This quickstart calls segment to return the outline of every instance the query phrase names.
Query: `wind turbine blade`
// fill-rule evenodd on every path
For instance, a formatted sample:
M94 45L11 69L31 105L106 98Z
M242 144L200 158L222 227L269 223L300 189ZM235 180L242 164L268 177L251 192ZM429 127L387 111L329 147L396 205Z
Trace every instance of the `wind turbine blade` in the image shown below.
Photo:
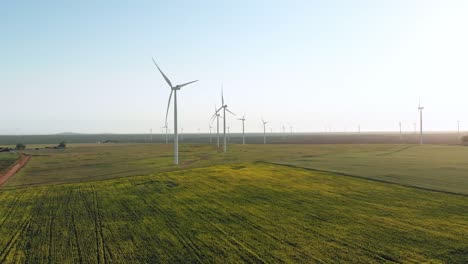
M236 114L235 114L228 109L226 107L226 111L227 111L233 115L236 116Z
M221 107L218 109L215 108L215 113L214 114L210 120L215 120L213 119L217 116L221 109L223 109L223 107Z
M196 81L193 81L179 85L176 86L179 88L179 89L190 84L197 82L199 80L194 80Z
M171 91L168 102L166 114L165 125L167 126L168 111L169 111L170 104L173 92L172 88Z
M214 121L217 115L217 113L215 113L210 119L210 124Z
M171 82L168 77L164 74L155 61L154 58L152 58L153 62L158 69L159 71L162 75L168 84L171 88L172 89L173 87Z
M224 106L224 102L223 89L223 84L222 86L222 106Z

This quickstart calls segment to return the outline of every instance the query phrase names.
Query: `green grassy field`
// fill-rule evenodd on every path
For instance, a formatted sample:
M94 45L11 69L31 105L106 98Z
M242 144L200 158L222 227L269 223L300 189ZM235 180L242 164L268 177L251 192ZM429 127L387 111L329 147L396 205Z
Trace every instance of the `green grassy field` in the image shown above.
M91 144L87 145L72 145L66 150L43 149L27 151L33 157L26 166L0 189L0 263L63 263L72 262L95 263L175 262L214 263L224 262L279 263L349 262L360 263L401 262L468 263L468 163L468 148L457 146L375 145L232 145L228 154L219 153L210 145L185 144L180 147L181 166L172 166L172 145L146 144Z
M19 155L15 153L0 153L0 173L4 171L4 170L8 168L15 163L16 159L17 161L19 157Z
M111 262L125 263L134 262L251 262L260 263L295 262L309 263L314 262L419 262L430 261L452 263L466 263L468 259L468 205L466 197L422 190L302 169L264 163L243 163L169 172L104 181L17 189L0 191L0 262L50 262L55 263L78 262L98 263Z
M220 164L258 161L285 164L337 173L342 173L409 186L468 195L468 147L431 145L422 146L414 145L281 145L231 145L228 154L218 154L213 146L207 145L189 144L181 145L180 157L182 165L178 167L172 165L172 145L158 144L93 144L88 145L73 145L67 150L44 149L37 151L28 151L30 155L35 155L26 168L7 182L7 186L16 187L43 184L55 184L106 179L198 167L204 167Z

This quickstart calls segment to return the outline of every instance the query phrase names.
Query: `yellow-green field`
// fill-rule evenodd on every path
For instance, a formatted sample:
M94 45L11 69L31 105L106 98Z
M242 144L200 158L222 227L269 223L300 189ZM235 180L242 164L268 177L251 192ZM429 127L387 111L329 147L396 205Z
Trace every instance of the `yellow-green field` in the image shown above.
M173 167L171 145L150 145L75 145L64 151L50 150L29 151L34 156L27 166L0 189L0 263L81 263L133 263L140 262L217 263L222 262L289 263L339 262L344 263L405 262L468 263L468 164L463 163L468 157L468 148L452 146L341 145L278 145L232 146L228 154L219 154L209 145L184 145L181 150L182 167Z
M420 145L309 145L305 144L285 145L231 145L228 153L218 153L214 147L209 145L187 144L181 146L180 159L182 164L176 167L172 165L173 156L171 144L91 144L87 145L75 145L66 150L43 149L25 152L34 156L26 168L8 182L7 186L14 187L49 184L55 184L107 179L199 167L204 167L221 164L260 161L283 164L343 174L427 189L468 195L468 147L460 146Z
M19 155L15 153L0 153L0 173L1 173L15 163L15 162L19 157Z

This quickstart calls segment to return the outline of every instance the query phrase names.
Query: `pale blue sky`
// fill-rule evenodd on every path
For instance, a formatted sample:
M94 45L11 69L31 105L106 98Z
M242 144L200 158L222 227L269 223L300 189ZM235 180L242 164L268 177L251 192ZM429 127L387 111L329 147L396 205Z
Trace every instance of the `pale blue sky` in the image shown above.
M325 127L331 127L336 131L355 131L359 123L364 131L398 130L398 122L402 121L405 129L411 130L418 117L417 106L420 97L425 107L426 129L431 130L455 130L458 118L468 131L468 15L468 1L369 0L365 1L95 1L4 1L0 3L0 87L2 106L0 113L0 134L41 134L67 131L84 132L142 133L152 128L155 132L163 125L169 89L151 62L152 55L175 84L199 78L199 83L186 87L179 93L180 111L180 125L186 132L206 131L215 104L219 105L220 85L224 84L227 103L235 113L247 114L247 131L261 131L261 116L270 121L274 130L278 131L283 124L291 124L295 131L323 131ZM240 121L230 119L231 132L240 131Z

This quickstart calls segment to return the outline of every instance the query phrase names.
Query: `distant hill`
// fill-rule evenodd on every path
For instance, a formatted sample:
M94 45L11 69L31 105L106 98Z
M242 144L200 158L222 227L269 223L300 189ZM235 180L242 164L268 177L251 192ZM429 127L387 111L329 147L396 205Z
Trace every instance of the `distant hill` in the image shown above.
M83 133L79 133L69 132L65 132L56 134L54 135L85 135Z

